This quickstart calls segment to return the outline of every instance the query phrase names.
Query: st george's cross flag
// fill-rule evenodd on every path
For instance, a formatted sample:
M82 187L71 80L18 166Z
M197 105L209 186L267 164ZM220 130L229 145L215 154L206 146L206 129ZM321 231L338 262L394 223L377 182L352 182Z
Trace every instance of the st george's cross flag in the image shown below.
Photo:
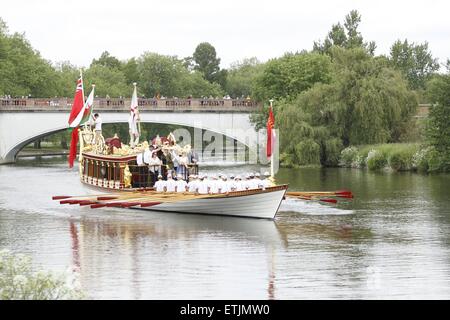
M136 83L134 83L134 89L131 101L130 110L129 125L129 129L132 134L139 134L137 125L138 113L138 101L137 94Z
M270 105L269 110L269 116L267 122L267 135L266 154L269 159L272 155L274 148L276 139L276 135L274 127L275 121L272 109L272 105Z

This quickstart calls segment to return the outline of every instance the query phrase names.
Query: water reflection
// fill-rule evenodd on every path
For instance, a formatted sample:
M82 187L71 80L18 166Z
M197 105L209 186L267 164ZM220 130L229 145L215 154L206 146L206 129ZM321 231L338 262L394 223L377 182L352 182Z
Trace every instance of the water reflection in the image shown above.
M364 299L446 298L450 296L450 182L450 175L427 176L407 173L396 174L348 169L281 169L276 178L279 183L289 183L290 190L318 190L351 189L356 195L354 201L333 206L297 201L284 203L275 221L227 217L214 217L116 209L93 210L85 207L60 205L50 200L54 194L86 194L87 190L79 183L76 170L68 170L64 160L45 159L30 161L23 159L16 165L0 166L0 247L30 255L36 264L47 269L62 271L69 267L79 272L83 287L91 298L138 299L339 299L347 298ZM250 166L227 167L203 167L202 171L209 171L239 174L258 169Z
M239 273L234 274L233 270L266 272L266 275L260 274L257 278L267 278L265 299L275 299L276 284L275 279L275 257L277 249L285 245L275 222L273 221L223 217L215 217L147 212L141 213L133 213L126 221L112 217L105 219L93 219L83 216L76 220L72 218L69 223L72 245L72 259L75 269L80 272L83 287L90 288L92 283L97 283L96 294L98 296L98 285L106 287L101 297L117 297L107 278L112 275L107 266L113 264L128 276L116 278L119 283L128 279L129 293L133 299L148 298L159 298L149 290L150 273L158 278L157 291L172 284L174 275L180 281L189 283L191 289L197 282L210 285L213 276L225 274L224 280L229 281L233 278L244 278ZM215 246L223 244L227 242L222 252L215 252ZM197 298L207 298L208 295L199 294ZM248 266L235 266L247 262ZM157 256L157 260L152 259L151 256ZM216 259L209 259L212 254ZM151 288L155 289L154 283Z

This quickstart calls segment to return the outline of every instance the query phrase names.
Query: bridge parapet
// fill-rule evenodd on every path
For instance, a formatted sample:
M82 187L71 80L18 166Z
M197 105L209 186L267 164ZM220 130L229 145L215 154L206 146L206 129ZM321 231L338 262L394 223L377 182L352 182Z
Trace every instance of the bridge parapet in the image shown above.
M252 112L261 107L261 103L248 99L179 99L175 98L169 99L141 99L137 99L141 111L148 112L167 111L179 112L188 111L213 112L217 111L224 112ZM67 112L71 110L73 100L69 98L59 98L37 99L0 99L0 111L18 111L22 112L31 111L63 111ZM131 99L113 98L115 99L97 98L94 101L94 109L101 111L128 111L131 103Z

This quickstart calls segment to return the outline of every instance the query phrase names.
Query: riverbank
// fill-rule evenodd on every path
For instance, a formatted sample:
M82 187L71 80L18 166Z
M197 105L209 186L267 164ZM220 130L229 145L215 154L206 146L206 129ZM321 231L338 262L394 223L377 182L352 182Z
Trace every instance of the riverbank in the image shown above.
M348 147L341 151L339 162L339 167L356 168L366 168L370 170L414 171L430 173L442 171L444 161L433 147L425 146L418 143L394 143L390 144L367 145L359 146L354 146Z

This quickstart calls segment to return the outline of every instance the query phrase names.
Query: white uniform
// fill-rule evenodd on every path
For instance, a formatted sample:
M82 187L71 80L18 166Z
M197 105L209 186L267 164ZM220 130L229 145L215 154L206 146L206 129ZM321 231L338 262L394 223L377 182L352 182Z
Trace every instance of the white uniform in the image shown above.
M234 180L230 180L226 181L227 186L229 191L237 190L236 189L236 181Z
M235 185L236 187L236 191L241 191L246 190L246 187L243 181L236 181Z
M193 180L191 181L187 184L188 188L188 192L193 193L197 192L196 191L197 186L198 182L197 180Z
M187 185L186 181L182 180L177 180L177 192L180 193L184 192L186 191L186 187Z
M199 194L207 194L208 192L208 182L205 180L201 180L203 181L199 181L197 185L197 189Z
M214 180L210 180L209 182L208 180L208 185L210 189L210 191L209 192L213 194L217 194L218 192L218 184L217 182L219 181Z
M162 180L158 180L154 185L155 188L157 192L164 192L164 188L166 185L166 181Z
M177 184L177 181L176 181L172 179L168 179L166 182L167 193L168 192L174 192L176 191L175 188Z
M272 186L272 184L270 180L268 179L263 179L262 181L261 179L262 186L263 184L263 189L267 188L268 187Z
M102 120L100 116L98 116L94 123L95 123L95 131L102 131Z
M231 189L229 187L228 181L223 181L222 179L220 186L220 193L226 193L231 191Z

